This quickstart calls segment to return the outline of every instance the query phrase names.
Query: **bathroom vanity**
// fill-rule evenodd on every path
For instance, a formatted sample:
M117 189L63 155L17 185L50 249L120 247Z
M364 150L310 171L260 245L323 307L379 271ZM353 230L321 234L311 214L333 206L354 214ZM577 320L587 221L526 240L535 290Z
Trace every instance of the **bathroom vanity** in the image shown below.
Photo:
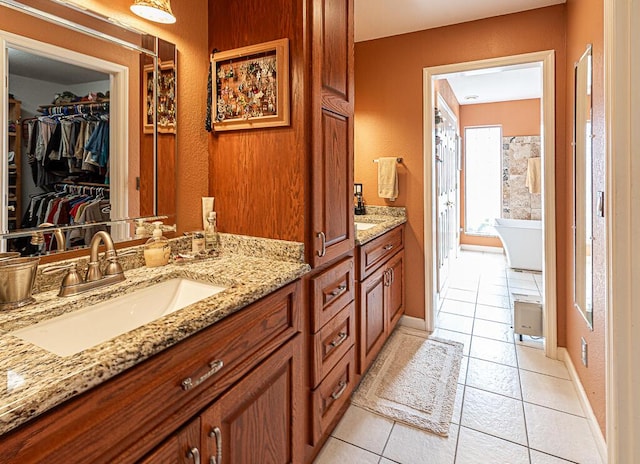
M301 462L301 442L292 436L301 425L300 407L303 357L301 349L302 299L300 278L310 269L300 261L255 253L251 257L238 253L223 253L218 257L188 264L149 269L143 267L127 271L127 282L65 300L55 296L56 290L35 295L38 303L12 315L2 314L0 321L1 368L10 378L0 397L0 426L3 434L0 461L5 462L209 462L209 458L223 456L224 462ZM178 276L225 286L226 290L123 335L70 356L59 357L8 333L61 311L73 311L100 299L105 299ZM256 245L249 242L242 246L255 250Z

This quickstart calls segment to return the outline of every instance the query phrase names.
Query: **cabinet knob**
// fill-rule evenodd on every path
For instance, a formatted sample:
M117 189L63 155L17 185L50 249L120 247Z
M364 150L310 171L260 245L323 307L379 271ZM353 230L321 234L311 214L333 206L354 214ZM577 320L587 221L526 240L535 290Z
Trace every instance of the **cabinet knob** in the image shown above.
M342 293L347 289L346 285L342 285L337 288L337 289L330 292L330 295L335 297L336 296Z
M388 251L392 249L393 248L393 244L388 244L383 247L383 249L386 251Z
M187 453L187 458L194 460L194 464L201 464L201 461L199 449L196 447L192 447Z
M348 335L346 332L340 332L336 338L332 341L329 344L330 347L335 348L339 346L347 339Z

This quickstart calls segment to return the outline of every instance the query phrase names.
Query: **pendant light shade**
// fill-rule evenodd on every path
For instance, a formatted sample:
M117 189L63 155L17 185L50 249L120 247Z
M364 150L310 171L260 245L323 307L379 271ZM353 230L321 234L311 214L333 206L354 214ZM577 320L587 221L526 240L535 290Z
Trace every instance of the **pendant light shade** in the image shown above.
M176 22L176 19L172 12L170 4L170 0L135 0L134 3L130 8L133 13L148 20L160 23L168 24L172 24Z

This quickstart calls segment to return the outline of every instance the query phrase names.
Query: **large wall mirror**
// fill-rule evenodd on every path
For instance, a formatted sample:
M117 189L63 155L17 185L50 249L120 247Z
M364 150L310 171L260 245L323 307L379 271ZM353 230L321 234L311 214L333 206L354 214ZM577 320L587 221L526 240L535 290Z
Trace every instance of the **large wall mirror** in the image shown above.
M175 191L177 54L175 45L112 21L98 14L55 2L38 0L0 0L0 75L8 84L0 94L0 137L2 141L0 188L1 197L0 234L13 233L12 237L0 241L0 250L21 252L24 256L85 247L96 227L108 227L116 242L131 239L132 227L124 222L127 218L175 214ZM33 238L43 235L32 232L63 229L66 243L59 244L46 233L44 242Z
M593 316L593 269L592 250L593 228L592 151L592 54L590 44L575 66L574 152L575 191L574 220L574 303L587 322L588 326L592 328Z

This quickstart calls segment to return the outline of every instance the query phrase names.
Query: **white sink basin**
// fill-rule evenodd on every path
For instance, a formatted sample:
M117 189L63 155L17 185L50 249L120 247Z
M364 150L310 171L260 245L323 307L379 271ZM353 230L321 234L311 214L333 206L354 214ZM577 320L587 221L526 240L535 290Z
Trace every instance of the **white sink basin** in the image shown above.
M107 301L103 302L9 333L62 357L72 355L116 337L220 292L226 288L182 278L174 278Z
M377 224L372 223L356 222L355 221L355 225L356 231L361 230L366 230L376 226Z

